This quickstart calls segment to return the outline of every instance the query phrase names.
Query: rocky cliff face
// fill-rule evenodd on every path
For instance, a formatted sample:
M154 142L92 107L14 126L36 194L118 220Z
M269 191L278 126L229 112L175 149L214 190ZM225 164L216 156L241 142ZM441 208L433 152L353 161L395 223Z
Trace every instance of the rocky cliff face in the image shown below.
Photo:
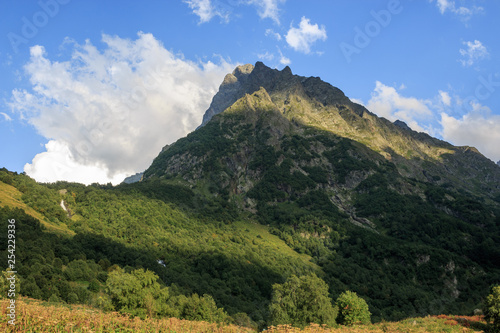
M474 193L487 193L492 195L500 190L500 176L497 166L480 154L476 149L468 147L457 147L423 133L416 133L402 121L390 122L373 114L364 107L349 100L342 91L317 77L306 77L294 75L288 66L281 71L267 67L259 61L253 66L249 64L237 67L232 73L227 75L218 92L214 97L211 105L204 115L202 126L206 125L214 116L223 112L238 100L263 88L269 96L272 103L283 117L293 122L323 130L361 143L395 164L401 175L427 182L440 183L452 182L465 189Z
M214 97L208 110L205 112L201 126L204 126L213 116L222 112L246 94L251 94L263 87L270 95L282 92L294 93L303 97L313 97L324 104L347 103L351 101L338 89L314 77L309 78L293 75L291 69L287 66L281 71L267 67L262 62L258 62L254 65L248 64L236 67L232 73L227 74L219 88L218 92Z
M137 173L134 175L127 177L123 180L123 183L127 184L131 184L136 182L140 182L142 180L143 176L143 172L139 172L141 173Z

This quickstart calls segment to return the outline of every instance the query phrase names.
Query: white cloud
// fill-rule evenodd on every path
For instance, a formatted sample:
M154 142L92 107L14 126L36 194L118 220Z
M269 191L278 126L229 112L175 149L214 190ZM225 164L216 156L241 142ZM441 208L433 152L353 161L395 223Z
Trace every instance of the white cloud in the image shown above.
M215 16L219 16L223 22L228 22L231 14L233 12L234 8L243 5L254 5L257 9L257 13L261 19L269 18L279 25L280 23L279 17L280 13L279 5L286 2L286 0L247 0L231 1L221 0L223 1L215 0L216 1L208 0L182 0L194 11L192 12L200 18L199 24L205 23L211 21Z
M193 13L197 15L200 19L199 24L205 23L210 21L213 17L218 16L224 21L227 22L229 19L229 13L225 12L219 8L214 7L210 0L183 0L187 5L188 3L189 8L193 10Z
M477 148L484 155L495 161L500 160L500 145L497 143L500 142L500 115L493 115L488 108L475 103L471 103L472 111L466 114L460 118L456 118L443 112L441 115L442 137L446 140L456 145L473 146Z
M107 182L125 174L133 174L146 169L165 144L170 143L192 131L201 123L202 117L225 74L235 67L222 59L218 65L211 62L197 63L186 60L165 49L161 43L150 34L140 33L136 41L103 35L103 42L107 45L102 52L88 41L83 45L73 44L74 48L71 60L60 62L49 60L42 46L31 47L31 58L25 68L32 86L31 90L14 90L9 104L14 112L35 126L38 131L52 142L47 151L36 156L31 165L25 166L25 171L36 179L64 180L65 174L45 176L50 160L77 170L93 181L101 181L100 173L105 172ZM95 167L102 171L93 178Z
M450 95L446 92L439 90L439 94L441 99L441 101L444 105L449 106L451 105L451 99Z
M281 53L280 60L280 64L287 66L291 64L291 60L283 55Z
M302 52L307 54L310 53L310 48L316 41L321 40L325 41L327 38L326 28L322 25L321 28L316 24L310 24L310 20L304 17L302 17L301 21L298 28L291 26L286 36L286 41L294 50Z
M3 112L0 112L0 116L1 115L3 116L5 121L12 121L12 118L7 114Z
M279 41L282 39L281 35L273 30L271 29L266 29L265 36L270 36Z
M482 154L495 161L500 159L500 119L500 115L493 114L490 108L475 101L468 101L457 96L452 96L447 92L439 90L437 95L430 99L424 99L402 96L400 92L394 88L377 81L375 88L368 103L355 99L350 99L354 102L365 105L367 109L391 121L400 120L404 121L414 130L424 132L450 142L455 145L476 147Z
M72 182L76 182L85 184L98 183L104 184L110 182L114 184L120 183L129 174L123 173L118 173L110 177L107 169L105 165L93 164L84 165L76 161L73 156L69 147L63 142L52 140L45 145L47 151L36 155L31 164L25 164L24 171L30 176L40 182L54 182L61 179Z
M278 46L278 50L280 57L280 64L287 66L291 64L291 60L285 56L283 54L280 48Z
M477 61L488 57L489 54L485 46L478 40L474 40L474 42L469 41L462 43L468 48L459 50L460 54L464 58L459 60L463 66L469 67L473 65Z
M350 98L350 100L354 103L356 103L366 107L363 101L359 99L355 98Z
M262 19L269 18L276 22L278 24L280 24L279 15L280 10L279 5L286 2L286 0L248 0L248 3L258 6L258 14Z
M450 12L458 16L462 20L466 22L474 15L484 12L484 8L473 5L472 7L468 7L457 5L455 0L436 0L436 4L441 14L445 14L446 12ZM430 2L434 2L434 0L429 0Z
M433 117L433 113L429 107L432 103L428 100L424 100L413 97L405 97L399 94L394 87L387 86L377 80L376 85L370 99L366 105L366 108L380 116L384 117L391 121L401 120L407 123L412 129L417 131L426 132L420 124L423 121L429 120Z
M257 57L262 60L271 61L274 59L274 54L272 54L267 51L265 53L257 54Z

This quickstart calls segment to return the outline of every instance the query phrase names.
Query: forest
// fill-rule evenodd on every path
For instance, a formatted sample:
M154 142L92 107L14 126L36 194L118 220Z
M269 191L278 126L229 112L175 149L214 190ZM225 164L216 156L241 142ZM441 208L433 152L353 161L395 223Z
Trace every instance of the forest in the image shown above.
M7 231L8 219L16 219L16 263L22 295L42 300L72 304L88 304L106 311L112 310L138 317L166 317L232 323L254 328L263 328L274 323L293 323L301 328L310 321L333 324L341 321L337 304L347 290L366 303L369 321L394 320L440 313L470 314L475 308L481 308L490 286L500 280L498 238L495 227L498 222L481 201L458 196L444 188L421 184L432 202L456 210L461 218L453 218L416 197L400 195L390 190L390 180L381 172L370 177L356 187L356 208L366 216L372 216L383 228L381 234L353 225L348 216L331 203L326 192L320 189L308 190L316 183L324 182L326 175L320 168L310 168L309 176L295 177L285 159L277 169L270 167L256 187L262 189L248 194L259 202L255 216L241 210L226 196L205 196L172 179L156 179L128 185L84 185L72 183L39 184L26 175L0 170L1 191L0 228ZM285 291L301 283L315 287L318 299L324 298L324 306L315 310L312 318L297 310L308 306L286 299ZM297 200L279 202L279 197L290 195L280 189L287 182L294 192L308 191L305 195L297 195ZM461 242L460 235L466 232L475 236L474 242ZM1 256L7 257L6 237L0 240ZM381 200L374 202L367 199L370 194ZM479 229L473 225L479 219L483 226ZM457 199L451 202L446 199L451 193ZM272 206L268 202L276 199L279 203ZM404 207L406 214L397 214ZM293 310L284 310L291 303Z

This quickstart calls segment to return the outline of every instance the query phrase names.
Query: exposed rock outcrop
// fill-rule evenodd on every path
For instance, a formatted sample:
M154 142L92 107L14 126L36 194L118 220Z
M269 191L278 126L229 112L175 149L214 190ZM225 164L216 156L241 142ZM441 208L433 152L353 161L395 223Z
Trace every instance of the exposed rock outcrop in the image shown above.
M139 172L141 173L137 173L134 175L127 177L123 180L123 183L128 184L129 184L142 181L143 176L143 172Z

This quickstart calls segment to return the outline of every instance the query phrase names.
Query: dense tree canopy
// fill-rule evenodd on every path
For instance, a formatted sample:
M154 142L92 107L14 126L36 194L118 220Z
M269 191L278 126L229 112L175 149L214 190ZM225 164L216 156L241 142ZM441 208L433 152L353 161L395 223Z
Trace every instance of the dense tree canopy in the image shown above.
M322 280L313 274L299 277L292 275L284 284L277 284L273 285L273 293L270 306L271 323L274 325L289 324L299 327L304 327L311 323L331 325L335 324L335 312L328 294L328 285Z

